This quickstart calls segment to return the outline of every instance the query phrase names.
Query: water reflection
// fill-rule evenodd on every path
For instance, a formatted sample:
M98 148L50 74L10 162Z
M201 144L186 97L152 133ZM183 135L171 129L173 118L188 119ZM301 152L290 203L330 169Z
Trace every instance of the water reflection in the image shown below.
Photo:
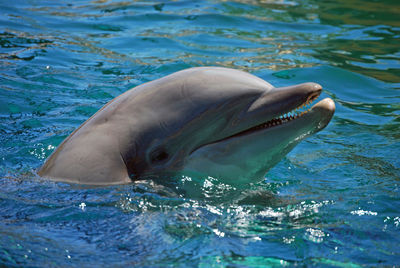
M0 230L1 262L9 266L37 266L45 262L55 266L86 266L92 264L159 266L182 264L209 266L218 262L221 266L294 265L327 266L397 264L399 216L399 108L399 1L347 1L285 0L211 1L203 2L183 1L135 2L102 0L61 3L41 1L0 4L0 147L1 199ZM249 71L279 86L314 81L324 85L324 93L333 98L337 105L337 112L328 128L302 143L271 171L264 182L240 188L222 184L212 177L199 180L183 178L167 183L143 182L127 186L91 189L55 183L37 178L34 171L64 138L109 100L132 87L188 67L205 65L232 67Z

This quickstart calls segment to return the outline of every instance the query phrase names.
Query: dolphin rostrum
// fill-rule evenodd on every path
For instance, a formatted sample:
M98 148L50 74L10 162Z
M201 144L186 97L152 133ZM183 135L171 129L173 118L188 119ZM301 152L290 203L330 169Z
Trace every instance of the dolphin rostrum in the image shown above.
M300 112L299 109L315 100L321 94L321 86L315 83L307 83L286 87L276 88L262 79L242 71L218 67L198 67L184 70L136 87L113 99L92 116L63 141L39 170L38 175L58 181L95 185L125 184L136 180L186 172L210 176L232 184L262 179L266 172L284 157L301 140L322 129L328 124L335 110L335 103L329 98L322 100L306 111Z

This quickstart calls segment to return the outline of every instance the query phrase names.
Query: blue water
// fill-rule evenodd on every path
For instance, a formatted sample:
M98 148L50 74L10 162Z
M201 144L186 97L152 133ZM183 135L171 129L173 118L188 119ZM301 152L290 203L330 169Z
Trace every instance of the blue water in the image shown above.
M377 1L348 0L332 1L302 0L285 1L177 1L137 2L100 0L96 1L4 0L0 4L0 266L149 266L253 267L286 265L329 266L400 265L400 1ZM326 129L301 143L267 174L264 182L236 189L210 178L197 185L199 196L193 199L172 187L145 182L135 185L95 188L87 188L47 181L38 177L35 171L64 138L108 101L135 86L185 68L208 65L238 68L259 76L276 86L290 85L307 81L319 82L324 88L323 97L329 96L335 100L337 108L334 118ZM183 179L176 182L178 186L187 182Z

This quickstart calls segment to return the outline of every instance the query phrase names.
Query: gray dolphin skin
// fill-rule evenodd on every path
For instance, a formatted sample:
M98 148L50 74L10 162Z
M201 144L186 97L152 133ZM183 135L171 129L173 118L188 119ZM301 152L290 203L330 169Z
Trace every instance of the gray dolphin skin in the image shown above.
M328 97L301 113L298 109L314 101L321 93L322 87L315 83L305 83L288 87L276 88L262 79L242 71L218 67L198 67L184 70L136 87L113 99L85 122L61 143L38 171L38 175L57 181L93 185L125 184L137 180L167 176L174 174L198 174L215 178L227 183L236 184L263 180L267 171L282 159L301 140L323 129L329 122L335 112L335 103Z

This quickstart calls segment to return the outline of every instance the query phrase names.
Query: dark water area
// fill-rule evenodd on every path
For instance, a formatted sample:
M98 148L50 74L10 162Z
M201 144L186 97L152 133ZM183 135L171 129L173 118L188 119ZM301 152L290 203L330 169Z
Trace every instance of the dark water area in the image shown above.
M354 266L391 266L400 264L400 1L328 1L147 1L49 1L18 0L0 2L0 266L48 266L75 267L98 266L198 266L202 267L319 266L341 267ZM245 186L241 189L220 183L217 179L207 178L196 186L200 195L195 198L177 193L172 187L161 187L150 181L132 185L91 188L52 182L38 177L35 172L62 140L108 101L133 87L183 69L197 66L220 66L241 69L261 77L277 87L311 81L319 83L325 88L322 97L331 97L336 103L336 114L327 128L302 142L266 175L265 181ZM182 178L177 187L186 183L188 178Z

